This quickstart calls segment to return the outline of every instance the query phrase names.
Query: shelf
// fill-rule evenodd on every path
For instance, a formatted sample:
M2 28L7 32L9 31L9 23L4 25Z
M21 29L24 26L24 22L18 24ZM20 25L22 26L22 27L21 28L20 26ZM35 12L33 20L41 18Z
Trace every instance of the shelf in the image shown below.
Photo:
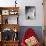
M17 13L15 14L11 14L5 15L5 14L1 16L12 16L12 15L16 16L20 15Z
M13 43L18 42L20 41L18 40L14 40L16 41L9 40L11 41L3 41L4 43L8 43L11 42L9 43L15 42Z
M10 10L8 9L12 10L10 9L18 10L20 8L18 7L0 7L0 10L8 10L6 9Z
M18 32L20 28L20 27L17 23L16 25L14 24L0 24L1 30L5 29L6 28L12 29L14 31L15 28L17 31Z
M12 24L13 23L13 24L18 24L18 17L19 17L19 7L0 7L0 16L2 17L0 18L1 19L1 23L0 24ZM9 20L9 15L11 18L13 16L15 17L13 19L10 18ZM9 23L11 21L11 23ZM9 12L12 12L12 13ZM13 23L14 20L14 23ZM16 13L16 12L18 12ZM12 14L12 13L14 13ZM16 17L16 16L18 16ZM15 19L16 18L16 19ZM10 21L9 21L10 20ZM12 21L11 20L12 20Z
M2 24L7 24L5 23L10 24L18 24L18 16L13 15L9 16L2 16L2 22L1 20Z
M12 42L8 41L9 42L6 41L4 42L2 42L2 46L18 46L19 41L18 43L18 41L13 42L15 41L10 41Z

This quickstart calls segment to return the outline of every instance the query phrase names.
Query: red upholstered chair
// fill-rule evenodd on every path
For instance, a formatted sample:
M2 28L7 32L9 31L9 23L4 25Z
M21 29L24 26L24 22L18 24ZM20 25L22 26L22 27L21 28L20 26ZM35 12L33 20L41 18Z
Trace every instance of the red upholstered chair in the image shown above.
M25 33L24 37L22 39L21 46L27 46L27 43L26 45L25 40L33 36L37 39L37 36L35 32L30 28L28 29L27 30ZM37 40L38 41L36 45L33 46L41 46L40 42Z

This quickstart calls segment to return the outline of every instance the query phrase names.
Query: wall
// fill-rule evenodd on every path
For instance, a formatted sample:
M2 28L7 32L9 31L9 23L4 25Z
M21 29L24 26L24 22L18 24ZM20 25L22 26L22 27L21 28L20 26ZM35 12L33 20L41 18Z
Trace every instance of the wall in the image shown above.
M44 21L43 10L42 2L44 2L42 0L17 0L17 2L18 4L16 5L20 7L19 12L19 16L20 14L19 18L19 22L20 26L37 26L35 27L30 27L32 28L36 31L39 38L41 42L43 41L42 37L43 39L43 33L42 35L43 32L42 27L37 27L40 26L44 26L43 23L44 25L43 19ZM25 6L35 6L36 8L36 18L33 20L26 20L25 10ZM0 7L5 7L3 6L7 7L11 7L9 6L13 7L15 5L14 1L16 0L0 0ZM27 28L29 27L19 27L21 28L20 32L21 34L20 35L21 37L19 38L22 38L21 33L23 36L24 30L25 32L24 28L28 29ZM11 18L13 17L9 17L9 21L10 19ZM23 32L23 33L22 34L22 32Z
M43 25L43 11L42 11L43 6L42 6L42 0L32 0L32 1L29 0L27 4L27 0L23 1L24 2L24 4L23 3L21 3L21 7L20 10L21 10L20 13L21 16L20 16L21 19L20 22L22 26L25 26L26 25L26 26L42 26ZM35 6L36 7L36 19L33 20L29 20L29 21L25 19L25 17L26 15L25 15L25 6L28 6L29 5L29 6ZM24 20L22 21L22 20ZM22 9L22 10L21 9ZM22 17L21 17L22 16Z
M40 26L21 26L20 28L19 37L20 41L21 41L23 37L25 32L26 32L28 28L32 28L37 35L38 38L41 43L43 43L43 39L44 35L43 37L42 27Z
M32 1L28 0L20 0L22 1L18 0L17 1L18 4L16 5L20 7L19 14L20 15L19 18L19 22L20 26L43 26L44 22L43 24L43 11L42 0L30 0ZM25 10L25 6L35 6L36 8L36 18L33 20L26 20ZM3 7L5 6L6 7L14 6L15 5L14 1L16 0L8 0L10 1L6 0L0 0L0 6Z

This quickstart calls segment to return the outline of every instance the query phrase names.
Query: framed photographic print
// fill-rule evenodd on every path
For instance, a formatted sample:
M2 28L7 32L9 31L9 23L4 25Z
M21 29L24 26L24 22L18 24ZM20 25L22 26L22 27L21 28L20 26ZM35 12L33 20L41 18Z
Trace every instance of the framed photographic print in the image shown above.
M30 20L31 18L32 20L35 19L36 15L36 10L35 6L25 6L25 11L26 19Z
M2 10L2 15L9 15L9 10Z

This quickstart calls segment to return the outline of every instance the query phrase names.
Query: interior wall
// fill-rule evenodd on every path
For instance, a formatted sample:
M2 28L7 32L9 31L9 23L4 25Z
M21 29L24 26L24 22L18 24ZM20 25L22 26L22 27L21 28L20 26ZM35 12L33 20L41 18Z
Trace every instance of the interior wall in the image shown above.
M21 5L20 11L21 9L20 14L21 21L19 18L20 22L19 24L23 26L43 26L43 11L42 0L33 0L31 1L29 0L27 4L27 0L26 0L22 2L26 2L23 4L24 3L20 3ZM25 10L25 6L35 6L36 8L36 19L32 20L26 20Z
M32 28L35 33L36 33L38 38L41 43L43 43L43 36L44 38L42 30L42 26L21 26L20 28L19 37L20 41L21 41L24 35L28 28Z
M43 24L43 19L44 15L43 17L43 11L42 0L20 0L22 1L18 0L17 0L17 4L18 2L17 7L18 5L20 9L19 10L19 16L20 14L19 18L19 22L20 26L43 26L44 22ZM25 6L35 6L36 10L36 18L32 20L28 20L26 19L25 10ZM8 0L10 1L6 0L0 0L0 7L5 7L3 6L7 7L11 7L10 6L12 7L15 6L15 5L14 1L16 0ZM12 18L12 17L11 16L11 18ZM10 20L10 19L9 18L9 20ZM14 21L13 20L13 22L14 22Z
M19 22L20 26L37 26L32 28L36 31L39 38L42 43L42 34L43 30L42 32L42 27L36 27L39 26L43 26L44 22L43 23L44 18L43 13L43 9L42 2L44 1L40 0L17 0L17 4L18 2L17 6L19 6L19 16L20 14L19 18ZM36 10L36 18L33 20L28 20L26 19L25 10L25 6L35 6ZM14 7L15 5L14 1L16 0L0 0L0 7ZM20 31L22 34L24 30L25 31L27 31L23 29L25 28L29 28L27 27L21 27L22 31L22 32ZM13 17L9 17L9 21L11 18ZM14 21L13 20L13 22L14 22ZM20 35L21 35L21 34L20 33Z

